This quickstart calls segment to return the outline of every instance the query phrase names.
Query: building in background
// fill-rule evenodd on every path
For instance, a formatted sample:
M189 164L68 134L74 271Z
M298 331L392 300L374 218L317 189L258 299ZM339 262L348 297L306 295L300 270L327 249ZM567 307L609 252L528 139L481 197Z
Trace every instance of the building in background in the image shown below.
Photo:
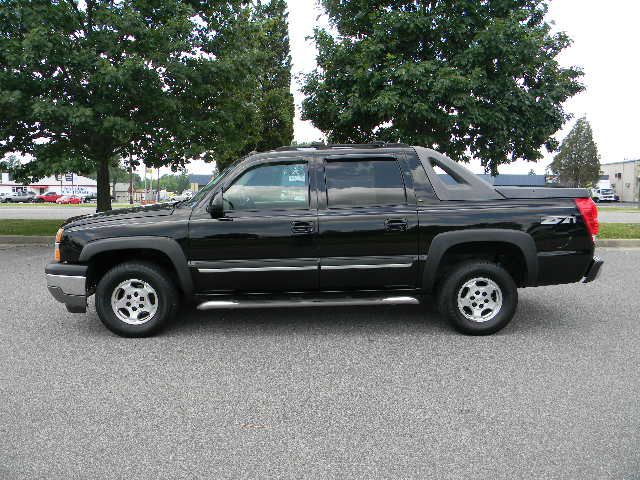
M640 159L603 164L601 164L601 172L603 176L607 176L610 184L616 195L624 202L638 202L640 193Z
M491 184L497 186L517 186L530 187L534 186L545 187L549 182L545 175L515 174L500 174L496 176L492 176L487 174L480 174L479 177Z
M492 176L488 174L477 174L478 177L492 185L499 186L543 187L555 186L550 183L550 179L546 175L514 174L501 174L496 176ZM440 177L445 183L453 184L458 183L446 173L437 172Z
M72 173L68 173L54 176L46 177L36 182L26 184L22 184L14 181L9 173L0 173L0 192L5 193L21 191L25 191L32 192L37 195L52 192L63 195L72 195L83 196L96 195L97 191L97 184L95 180Z
M205 186L213 179L212 175L193 174L189 174L189 181L191 185L191 191L196 192ZM176 193L181 193L180 191Z
M130 199L129 188L129 183L121 182L115 183L115 189L111 185L111 197L115 203L129 203ZM149 191L145 192L145 190L141 188L134 188L133 193L133 202L137 204L149 199L153 199L153 192Z

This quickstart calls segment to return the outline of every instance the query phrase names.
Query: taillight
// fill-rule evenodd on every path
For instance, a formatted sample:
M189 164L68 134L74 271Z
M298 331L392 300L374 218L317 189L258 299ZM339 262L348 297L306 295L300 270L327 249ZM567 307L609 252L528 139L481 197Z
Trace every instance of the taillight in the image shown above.
M576 198L575 202L584 220L591 235L593 236L597 235L599 231L598 210L596 205L591 198Z

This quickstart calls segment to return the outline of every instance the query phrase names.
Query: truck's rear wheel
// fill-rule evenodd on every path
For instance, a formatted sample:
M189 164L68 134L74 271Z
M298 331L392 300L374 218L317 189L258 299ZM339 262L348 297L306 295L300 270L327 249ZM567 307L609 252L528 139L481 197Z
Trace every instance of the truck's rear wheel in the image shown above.
M517 287L509 272L497 264L490 262L473 261L461 263L448 273L441 286L438 295L438 305L440 311L451 323L460 332L473 335L487 335L498 331L503 328L509 323L516 311L518 299Z
M108 329L119 335L129 337L140 337L152 335L160 330L174 315L178 307L178 293L164 270L153 264L140 262L128 262L116 266L107 272L99 282L96 289L95 303L99 318Z

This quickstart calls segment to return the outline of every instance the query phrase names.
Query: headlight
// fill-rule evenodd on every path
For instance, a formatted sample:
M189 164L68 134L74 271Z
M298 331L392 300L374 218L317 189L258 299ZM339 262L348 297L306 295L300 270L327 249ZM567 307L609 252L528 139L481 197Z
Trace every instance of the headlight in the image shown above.
M64 229L60 228L57 232L55 237L54 256L55 261L59 262L61 261L60 248L60 243L62 239L64 233Z

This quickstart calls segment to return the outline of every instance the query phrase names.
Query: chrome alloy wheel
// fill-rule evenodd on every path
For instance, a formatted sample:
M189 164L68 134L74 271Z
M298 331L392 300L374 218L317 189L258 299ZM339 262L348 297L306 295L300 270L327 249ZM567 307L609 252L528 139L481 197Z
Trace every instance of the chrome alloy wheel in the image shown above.
M111 298L111 306L117 318L125 323L133 325L140 325L145 323L153 317L158 308L158 297L154 288L146 282L138 279L129 279L120 283L113 291Z
M502 292L499 286L493 280L482 277L478 277L469 280L463 284L458 293L457 300L457 305L461 314L471 321L480 323L488 321L495 317L499 312L502 306Z

